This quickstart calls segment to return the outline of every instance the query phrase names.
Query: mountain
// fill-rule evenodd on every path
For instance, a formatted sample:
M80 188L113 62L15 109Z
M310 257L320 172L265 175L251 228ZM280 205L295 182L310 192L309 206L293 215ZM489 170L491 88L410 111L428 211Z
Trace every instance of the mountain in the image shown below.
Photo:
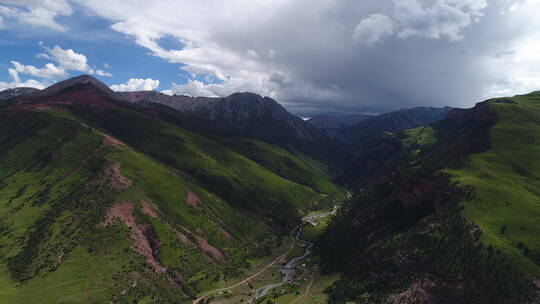
M39 92L39 90L34 88L24 87L19 87L17 88L12 88L1 91L0 92L0 100L5 100L10 99L17 96L24 95L34 94L38 92Z
M324 132L328 136L332 138L336 138L341 130L361 122L371 117L373 115L361 114L357 114L355 115L332 116L330 115L318 115L311 118L307 120L308 123L315 126Z
M410 109L404 109L371 117L357 124L341 130L338 135L342 142L345 142L351 152L346 167L340 173L336 180L338 182L345 185L351 186L359 182L357 180L382 173L381 168L394 165L396 161L400 161L400 148L401 146L398 133L407 130L412 130L406 132L419 132L418 136L429 136L430 129L427 126L444 118L453 109L448 107L439 108L429 107L418 107Z
M487 100L470 109L416 108L374 116L341 130L352 154L345 154L345 169L337 179L353 193L352 197L328 178L329 163L308 154L326 149L333 154L344 146L288 112L271 99L248 93L238 93L225 98L199 98L165 95L154 92L116 93L91 76L85 75L66 80L40 91L17 89L5 93L6 99L0 101L0 303L189 303L206 292L234 284L263 271L262 275L230 293L225 292L201 301L246 301L259 287L276 281L275 271L263 272L282 259L313 251L303 262L301 279L285 284L258 300L262 303L298 299L345 303L540 303L540 109L540 92L512 97ZM312 246L299 240L296 247L288 242L305 214L317 225L304 228L297 234L316 243ZM304 151L300 144L313 145Z
M537 220L540 215L540 102L540 92L508 98L498 98L479 103L473 109L454 109L443 119L428 126L386 135L372 146L378 149L364 155L363 164L372 163L371 167L358 167L368 172L356 179L353 186L357 193L352 201L343 207L319 241L318 246L324 271L342 273L341 278L326 290L330 303L358 302L363 303L538 303L540 299L539 285L540 269L540 224Z
M450 107L444 107L440 108L432 107L417 107L410 109L404 109L375 116L366 119L358 123L343 129L339 132L338 137L347 144L356 147L361 146L376 137L378 137L385 132L390 132L394 133L409 129L425 126L433 122L443 119L451 109Z
M35 94L14 96L0 104L0 303L96 303L115 302L188 303L199 293L239 274L249 267L253 258L266 256L282 243L282 237L298 224L301 215L326 200L341 196L345 193L327 178L318 164L298 157L278 147L250 139L226 138L185 129L185 115L170 108L151 108L132 104L93 77L81 76L58 83Z
M251 138L280 146L294 153L299 152L319 160L326 161L342 154L336 152L335 143L321 131L298 117L289 113L286 109L274 100L270 98L251 93L236 93L224 98L205 98L174 95L172 96L152 91L142 91L138 92L120 92L124 99L136 104L152 102L166 105L184 113L191 114L205 119L212 123L212 129L218 136Z

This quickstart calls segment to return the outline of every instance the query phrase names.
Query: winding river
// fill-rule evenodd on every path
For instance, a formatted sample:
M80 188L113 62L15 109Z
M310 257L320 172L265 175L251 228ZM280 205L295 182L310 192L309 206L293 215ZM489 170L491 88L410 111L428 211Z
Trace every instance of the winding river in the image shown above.
M253 296L245 302L250 303L268 294L273 289L294 280L299 263L311 253L314 245L313 243L302 240L299 236L304 226L309 223L314 226L318 225L318 219L334 214L337 209L337 205L332 212L319 213L306 216L302 219L303 225L296 228L291 234L293 238L293 241L290 246L289 250L264 267L256 273L233 285L207 292L192 302L193 304L197 304L204 300L205 298L218 293L222 293L244 284L256 277L281 260L285 258L294 247L296 243L300 243L306 245L303 254L293 258L284 265L279 268L282 275L282 280L278 283L268 284L256 289Z
M284 284L290 282L292 282L296 274L298 266L302 260L306 258L311 252L314 245L313 243L302 240L299 236L302 230L303 226L302 225L293 235L297 242L307 244L304 253L300 256L295 257L290 260L284 265L280 267L280 271L282 275L282 281L278 283L268 284L263 286L256 289L253 295L246 303L252 303L258 299L268 294L271 290ZM328 216L328 213L320 216L316 215L305 218L302 220L306 223L316 224L315 220L324 216Z

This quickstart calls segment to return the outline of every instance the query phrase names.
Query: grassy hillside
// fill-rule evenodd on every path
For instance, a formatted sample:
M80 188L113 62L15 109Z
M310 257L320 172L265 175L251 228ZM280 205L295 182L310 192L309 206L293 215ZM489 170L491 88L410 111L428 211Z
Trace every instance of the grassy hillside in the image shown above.
M298 223L299 212L325 197L320 188L316 190L281 177L257 163L212 140L185 130L176 125L126 107L120 107L102 112L73 105L70 112L49 107L38 110L0 109L0 302L19 303L47 302L64 303L100 303L112 301L122 303L184 303L201 291L209 288L219 281L239 274L241 269L247 267L246 258L268 254L281 240L277 235Z
M521 269L531 275L540 276L540 209L540 92L511 98L491 100L490 107L498 113L498 123L490 130L491 146L489 151L471 156L470 161L460 170L444 170L463 187L472 187L476 195L473 199L463 201L463 215L482 229L482 240L485 244L503 252Z
M74 108L73 111L90 123L109 132L127 144L168 166L178 169L195 179L203 187L209 190L228 202L233 206L254 212L261 215L266 219L272 220L268 224L287 230L293 226L298 218L298 210L304 208L317 201L321 198L320 193L306 186L300 185L277 175L257 163L210 139L181 128L175 124L163 121L131 109L123 107L99 113L93 112L83 108Z
M343 195L343 191L332 182L326 173L329 171L323 164L313 159L306 156L292 147L290 150L295 151L295 154L278 146L258 140L234 137L223 137L219 136L223 130L214 122L192 114L184 113L164 105L150 102L140 102L134 109L146 111L155 111L159 113L159 118L177 125L184 129L204 136L222 144L257 163L276 174L286 179L290 180L299 184L308 186L319 192L327 194L336 194Z
M451 303L529 303L537 301L537 285L540 263L538 247L540 240L538 214L540 205L539 178L540 94L533 93L527 95L487 101L469 110L459 110L451 113L448 118L429 127L409 130L395 136L399 144L386 138L374 145L383 147L390 142L399 156L392 158L393 166L382 166L375 178L362 180L357 186L360 190L353 203L345 207L337 218L332 222L319 243L323 266L326 271L338 270L345 275L327 290L331 304L352 301L372 303L398 302L429 303L439 301ZM381 153L379 158L371 154L370 162L380 161L386 155Z
M266 227L231 207L219 198L196 185L193 181L70 117L59 111L42 112L19 112L10 117L3 117L0 126L2 146L0 153L0 202L1 230L0 299L9 303L48 302L105 302L115 298L125 303L133 299L143 299L142 295L166 302L185 300L213 280L232 275L238 268L246 266L244 258L257 253L257 246L271 245L272 238Z
M336 186L323 171L323 165L306 157L302 159L279 147L270 144L255 140L238 138L219 139L219 141L228 147L254 161L280 176L299 184L308 186L316 190L321 193L340 195L344 194L343 190Z

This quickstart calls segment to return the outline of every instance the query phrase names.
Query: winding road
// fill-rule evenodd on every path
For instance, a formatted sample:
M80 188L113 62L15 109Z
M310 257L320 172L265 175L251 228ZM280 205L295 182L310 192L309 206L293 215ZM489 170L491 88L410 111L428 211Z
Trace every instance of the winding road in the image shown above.
M215 290L209 292L196 299L191 303L197 304L204 299L214 294L232 289L242 285L257 277L269 268L271 267L279 261L286 257L291 251L294 247L296 245L297 239L294 234L302 225L299 225L293 229L290 235L294 238L293 239L287 251L268 264L256 273L233 285Z
M266 295L271 290L287 282L292 281L296 272L296 268L299 262L309 255L314 244L310 242L303 241L299 237L301 229L305 224L301 224L293 229L290 234L293 239L287 251L255 273L235 284L208 292L193 301L192 304L198 304L206 298L217 293L227 291L247 283L260 275L275 264L283 259L290 253L297 243L303 243L307 245L303 255L295 257L286 263L280 270L284 275L281 283L268 284L256 289L253 297L249 299L246 303L250 303L255 300ZM317 225L317 220L321 218L326 217L334 213L335 212L323 212L307 216L302 219L303 223L309 223L313 225ZM314 282L314 277L310 274L311 278L310 282L306 289L305 293L292 301L294 302L308 295L311 288Z

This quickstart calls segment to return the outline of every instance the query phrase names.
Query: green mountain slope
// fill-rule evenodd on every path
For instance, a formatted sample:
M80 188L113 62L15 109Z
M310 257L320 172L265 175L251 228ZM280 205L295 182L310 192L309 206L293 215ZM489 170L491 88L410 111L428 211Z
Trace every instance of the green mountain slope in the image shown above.
M537 219L540 201L538 189L539 159L540 96L536 93L511 98L490 100L468 110L455 110L444 120L434 124L429 128L411 130L383 139L379 145L395 147L390 164L373 170L356 184L360 191L353 203L343 209L340 215L333 221L320 242L322 262L326 271L338 270L345 275L327 291L333 304L354 301L370 303L396 302L425 303L527 303L538 301L538 282L540 261L538 257L539 232L540 224ZM380 161L376 156L369 154L371 162ZM389 156L381 153L380 158Z
M274 219L277 225L289 229L295 224L294 220L298 218L298 209L304 208L319 199L320 194L312 189L284 179L245 157L212 140L195 133L184 130L175 125L126 108L119 108L97 114L87 110L74 108L74 112L90 122L106 130L127 144L154 158L167 166L179 169L193 177L206 188L237 207L259 213L269 219Z
M328 178L323 171L324 165L313 160L305 156L302 159L279 147L260 141L249 139L236 138L230 139L221 138L217 140L238 153L245 156L282 177L300 184L308 186L322 193L339 195L342 190L336 187Z
M255 245L271 241L268 228L247 218L214 195L204 190L185 177L101 133L57 112L38 113L24 112L2 120L2 136L9 130L9 139L3 136L1 188L2 214L2 293L10 303L28 303L35 299L48 299L50 303L65 298L67 302L101 302L117 297L124 299L139 298L141 291L164 301L177 301L192 296L205 280L232 274L226 272L245 266L244 256L256 253ZM184 280L198 277L200 282ZM138 285L130 289L135 281Z
M139 102L132 109L149 113L158 113L160 120L166 121L181 127L183 129L195 133L219 143L259 164L265 168L284 178L302 185L308 186L321 193L343 195L342 189L336 186L326 175L327 170L325 165L310 158L297 151L296 155L277 146L262 141L245 138L232 137L223 137L217 136L218 132L213 122L191 114L181 112L165 105L149 102Z
M493 100L489 106L498 114L498 123L490 130L491 146L488 151L472 156L463 168L444 170L452 176L452 180L459 183L462 187L473 187L476 195L474 199L462 201L464 216L479 226L483 230L482 241L507 254L526 272L537 277L540 276L540 214L540 92L527 95Z
M286 159L298 166L297 174L276 174L283 165L267 163L271 170L218 142L215 137L208 137L183 129L177 124L160 119L158 111L149 113L111 98L91 84L85 83L27 99L23 96L2 104L0 111L0 303L102 303L111 301L121 303L187 303L198 293L211 287L218 281L237 275L248 266L247 258L264 255L281 243L281 236L299 223L299 215L318 202L339 192L317 169L307 168L305 162L265 144L267 159ZM298 184L302 178L313 183Z

